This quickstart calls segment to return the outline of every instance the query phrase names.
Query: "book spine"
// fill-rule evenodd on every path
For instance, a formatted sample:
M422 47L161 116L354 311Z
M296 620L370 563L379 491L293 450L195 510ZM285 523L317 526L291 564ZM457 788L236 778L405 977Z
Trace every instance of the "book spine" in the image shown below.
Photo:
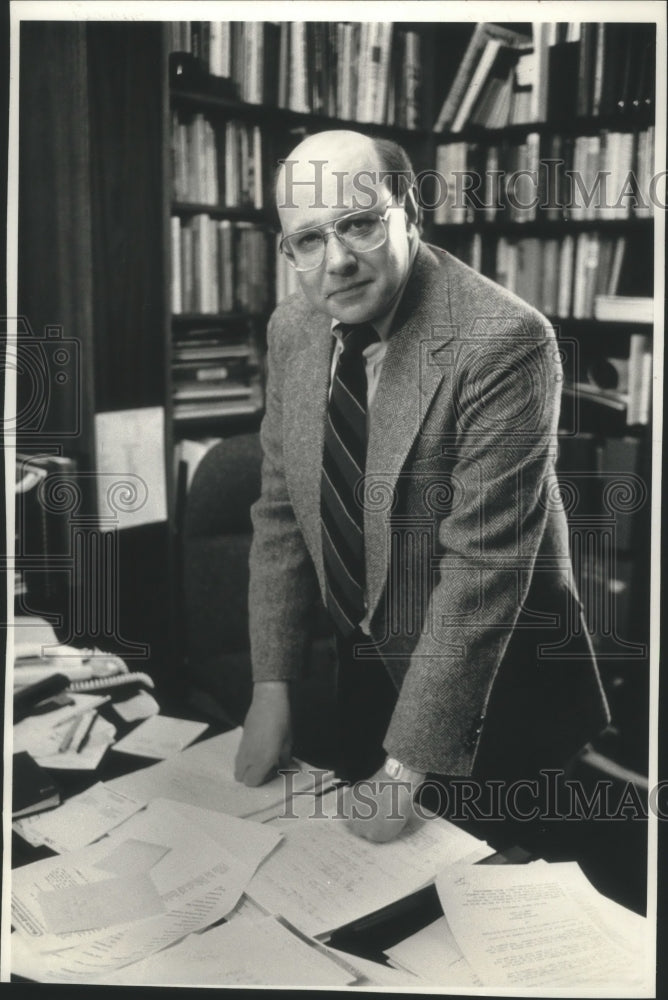
M181 226L179 217L172 217L170 221L171 250L170 257L171 279L171 308L173 313L180 314L183 310L182 286L181 281Z
M409 30L406 34L406 91L405 114L405 128L416 129L420 127L420 90L421 86L420 37L418 33Z

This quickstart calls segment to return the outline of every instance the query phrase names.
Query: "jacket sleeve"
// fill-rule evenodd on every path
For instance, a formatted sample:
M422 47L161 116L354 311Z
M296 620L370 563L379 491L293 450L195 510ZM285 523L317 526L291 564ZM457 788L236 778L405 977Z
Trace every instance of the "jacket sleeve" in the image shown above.
M414 648L384 743L387 752L410 766L423 771L464 775L471 773L491 687L527 592L547 519L547 496L553 477L562 372L552 331L531 314L530 324L513 336L489 341L489 345L463 344L453 387L456 431L445 447L451 456L453 498L450 510L438 523L439 569L428 607L426 625Z
M289 345L274 314L268 328L268 369L266 410L260 433L263 452L261 496L251 509L253 536L250 554L249 619L253 680L257 681L294 679L301 673L309 646L312 611L318 595L317 577L294 514L286 482L283 447L283 389Z

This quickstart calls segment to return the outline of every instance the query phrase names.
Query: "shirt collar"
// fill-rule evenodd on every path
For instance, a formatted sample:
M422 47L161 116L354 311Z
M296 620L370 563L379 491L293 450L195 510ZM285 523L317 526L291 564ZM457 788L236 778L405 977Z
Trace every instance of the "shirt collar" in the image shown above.
M406 275L397 295L396 295L392 306L389 311L382 316L375 319L371 324L378 335L381 342L384 343L388 341L390 336L393 322L404 291L412 270L417 252L419 240L416 240L411 246L411 255L408 269ZM340 327L342 321L332 317L331 326L331 331L340 342L342 338Z

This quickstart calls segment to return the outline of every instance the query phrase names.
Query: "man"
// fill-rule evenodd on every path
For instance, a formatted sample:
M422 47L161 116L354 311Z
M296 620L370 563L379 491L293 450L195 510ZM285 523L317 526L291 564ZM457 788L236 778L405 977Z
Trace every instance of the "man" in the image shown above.
M380 793L394 781L409 791L428 775L514 778L563 763L607 723L607 709L572 583L566 521L554 475L561 372L554 334L535 310L446 253L420 242L418 208L403 150L353 132L337 131L310 136L296 148L278 173L277 196L283 251L297 270L302 292L279 304L269 325L267 409L261 432L264 458L261 497L253 509L254 538L251 554L250 622L254 691L235 768L238 780L258 785L289 757L291 742L289 684L298 677L306 657L313 609L321 595L331 615L337 639L344 756L351 781L374 774L378 808L370 820L353 824L356 832L380 841L398 834L407 816Z

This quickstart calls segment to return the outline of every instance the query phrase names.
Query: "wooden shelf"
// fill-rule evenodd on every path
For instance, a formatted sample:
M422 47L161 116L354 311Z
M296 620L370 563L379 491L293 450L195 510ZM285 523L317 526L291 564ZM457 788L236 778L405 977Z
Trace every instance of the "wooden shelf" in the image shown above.
M266 225L273 225L273 221L269 210L252 206L227 206L217 204L213 205L205 203L183 202L174 201L171 206L172 215L183 217L188 217L200 214L206 214L213 218L220 219L228 219L234 221L248 221Z
M653 217L629 217L622 219L535 219L521 222L505 219L496 219L490 222L482 219L464 223L430 223L430 230L436 235L472 232L494 235L530 236L545 237L571 233L594 231L611 234L623 234L631 232L650 233L654 222Z
M258 430L265 410L261 409L245 413L222 414L217 416L195 416L185 417L173 415L175 438L182 438L193 432L199 435L214 436L245 431Z
M519 141L529 133L537 133L542 136L555 134L572 137L594 135L602 131L621 132L631 132L645 129L655 123L655 107L651 105L637 108L630 112L613 115L581 117L561 122L557 121L533 122L508 125L498 128L489 128L479 125L468 125L458 132L447 131L433 134L438 144L449 144L457 142L483 142L489 144L502 143L507 144L514 140Z
M518 141L530 133L545 135L584 136L597 134L604 130L610 131L631 132L644 129L655 123L655 106L639 107L631 112L614 115L581 117L573 120L519 123L496 128L489 128L479 125L467 125L459 133L448 130L439 133L424 127L414 129L388 124L344 119L313 112L302 112L282 107L248 103L203 89L196 90L171 86L170 92L171 103L175 107L191 108L196 111L211 110L223 113L229 118L237 117L251 122L289 128L304 127L323 130L348 128L400 138L407 142L431 139L440 144L450 144L456 142L481 142L488 143Z
M641 322L624 322L601 320L590 318L560 317L549 316L549 321L555 328L563 328L564 332L577 336L605 336L607 348L611 337L621 337L625 340L633 333L652 334L654 324Z
M225 324L245 322L256 322L266 321L268 313L253 313L241 311L226 313L172 313L172 324L177 327L186 327L197 325L209 328L214 328Z
M391 137L408 142L424 141L435 136L432 131L424 128L414 129L372 122L360 122L356 120L348 120L310 112L300 112L288 108L244 102L210 92L170 87L170 97L172 106L176 108L190 108L194 111L214 111L223 114L228 118L237 118L256 124L261 124L280 130L302 128L317 130L338 129L349 129Z

